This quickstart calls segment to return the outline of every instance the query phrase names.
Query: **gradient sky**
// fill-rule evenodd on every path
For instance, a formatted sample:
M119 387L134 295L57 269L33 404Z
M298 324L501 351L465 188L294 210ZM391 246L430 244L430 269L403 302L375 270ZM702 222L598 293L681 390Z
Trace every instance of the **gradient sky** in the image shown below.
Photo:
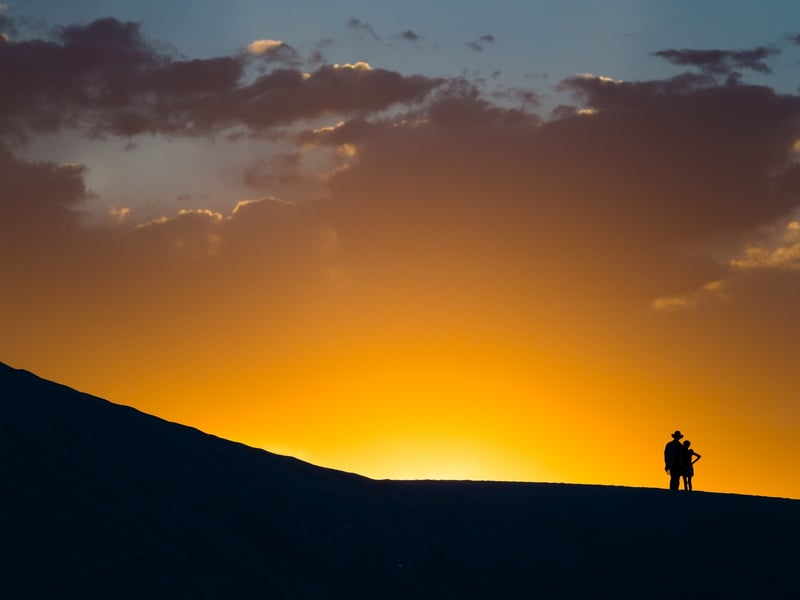
M372 477L504 479L665 487L661 450L678 427L702 456L695 489L800 498L800 409L798 403L800 267L800 6L793 2L384 2L142 1L62 2L5 1L0 9L0 360L105 398L244 443Z

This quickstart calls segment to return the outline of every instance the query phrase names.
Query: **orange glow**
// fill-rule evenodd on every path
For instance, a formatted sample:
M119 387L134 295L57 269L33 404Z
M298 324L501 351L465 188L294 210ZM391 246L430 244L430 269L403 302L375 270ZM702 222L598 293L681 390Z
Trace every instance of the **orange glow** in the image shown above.
M318 464L380 478L407 478L548 481L665 487L660 454L673 428L681 428L704 458L697 466L695 489L800 497L798 484L787 479L781 464L758 460L758 455L733 457L731 451L760 431L755 420L746 427L715 411L718 396L729 395L728 402L741 402L757 390L741 388L741 383L698 379L692 356L670 356L671 348L638 353L634 340L614 340L596 331L591 335L611 344L599 348L589 339L574 345L588 330L551 332L544 338L564 340L547 348L521 332L483 331L475 336L428 328L401 334L388 325L386 335L344 335L337 325L317 331L319 337L269 340L266 331L232 323L217 331L210 325L201 330L180 332L181 345L159 348L148 341L166 324L156 324L148 331L126 330L127 356L104 356L103 347L111 341L102 330L83 338L83 352L72 361L47 362L37 347L32 347L29 362L43 374L98 395L221 436ZM795 441L788 435L764 432L775 440L770 452L779 453ZM663 408L678 403L688 408L684 414L671 414ZM742 478L742 463L755 475ZM226 348L224 360L219 361L218 348ZM763 392L757 376L751 382ZM348 324L362 319L350 314ZM68 339L66 332L53 339Z

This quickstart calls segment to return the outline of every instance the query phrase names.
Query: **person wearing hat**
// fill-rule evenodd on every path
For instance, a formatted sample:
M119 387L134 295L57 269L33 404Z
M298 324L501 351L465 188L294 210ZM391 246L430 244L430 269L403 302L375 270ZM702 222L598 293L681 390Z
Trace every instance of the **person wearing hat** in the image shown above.
M683 447L680 441L683 435L678 429L672 435L672 440L666 444L664 451L665 470L670 476L669 490L678 490L680 487L680 483L682 472L682 457Z

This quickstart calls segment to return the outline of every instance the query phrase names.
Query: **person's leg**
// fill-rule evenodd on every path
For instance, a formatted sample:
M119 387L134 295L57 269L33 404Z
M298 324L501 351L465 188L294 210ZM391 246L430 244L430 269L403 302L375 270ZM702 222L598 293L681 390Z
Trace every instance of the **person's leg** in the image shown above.
M680 474L673 469L670 473L670 490L680 490Z
M688 491L692 491L692 476L690 475L686 477L687 485L687 489Z

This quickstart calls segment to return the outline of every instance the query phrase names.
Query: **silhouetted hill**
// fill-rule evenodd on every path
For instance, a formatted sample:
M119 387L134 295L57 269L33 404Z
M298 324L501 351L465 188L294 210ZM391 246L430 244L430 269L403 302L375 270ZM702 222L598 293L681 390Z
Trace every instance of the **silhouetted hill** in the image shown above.
M0 442L3 454L0 594L5 598L220 598L319 599L625 597L795 598L795 573L800 560L800 502L785 499L600 486L478 482L383 482L319 467L234 443L69 389L0 364Z

